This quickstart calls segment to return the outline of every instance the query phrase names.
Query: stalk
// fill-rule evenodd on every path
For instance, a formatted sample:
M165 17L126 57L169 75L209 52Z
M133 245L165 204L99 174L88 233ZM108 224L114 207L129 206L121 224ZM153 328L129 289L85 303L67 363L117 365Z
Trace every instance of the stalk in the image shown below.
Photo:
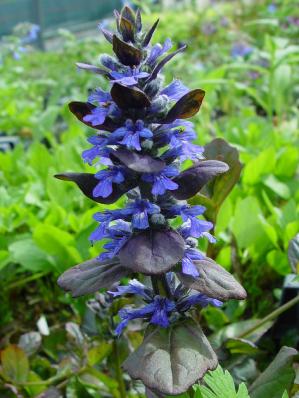
M114 356L115 365L116 379L118 383L120 396L122 398L126 398L126 389L124 381L122 372L121 367L119 356L118 342L117 339L114 339L113 344L113 358Z
M254 332L266 323L276 318L283 313L296 304L299 303L299 295L297 295L297 296L282 306L275 310L264 318L259 321L255 326L250 328L236 337L240 338L243 338L253 333Z

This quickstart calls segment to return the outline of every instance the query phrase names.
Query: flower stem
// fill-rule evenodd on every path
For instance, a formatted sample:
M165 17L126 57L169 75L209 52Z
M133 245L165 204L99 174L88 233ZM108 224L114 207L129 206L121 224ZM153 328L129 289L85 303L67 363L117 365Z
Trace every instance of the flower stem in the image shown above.
M164 273L160 275L156 276L151 276L151 280L153 288L154 291L156 295L160 295L170 298L171 296L170 290Z
M118 339L114 339L113 344L113 354L115 366L116 378L118 383L120 396L122 398L126 398L126 389L125 385L121 368L119 350L118 343Z
M278 308L268 315L262 319L254 326L248 329L244 332L237 336L239 338L243 338L249 335L250 335L266 323L276 318L294 305L298 303L299 303L299 293L297 296L285 304Z

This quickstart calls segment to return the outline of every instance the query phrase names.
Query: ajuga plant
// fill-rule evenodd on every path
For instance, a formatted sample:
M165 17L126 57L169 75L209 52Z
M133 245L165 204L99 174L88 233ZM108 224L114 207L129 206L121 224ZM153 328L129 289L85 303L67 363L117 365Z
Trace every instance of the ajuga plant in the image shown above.
M111 204L126 195L124 207L96 213L93 218L100 224L90 236L90 242L106 239L103 252L97 258L89 260L66 271L58 280L59 285L75 297L96 292L100 289L108 289L113 299L125 295L137 295L144 303L138 307L125 307L119 311L119 323L115 331L118 336L122 333L130 321L140 318L147 324L143 344L127 358L122 367L134 379L141 379L146 387L148 397L159 397L182 394L209 370L216 368L217 358L199 325L193 318L191 309L198 306L221 306L224 301L231 299L245 299L246 293L240 284L226 271L197 248L198 239L216 240L210 232L214 224L203 219L205 208L199 205L191 206L186 201L195 195L211 180L219 174L227 172L228 164L218 160L204 160L204 148L192 143L196 136L193 125L188 119L199 111L205 94L201 89L190 90L176 78L169 85L164 85L162 70L171 59L186 49L184 45L169 53L173 46L169 38L162 44L150 44L159 20L148 31L143 32L140 12L124 7L121 13L115 12L117 31L113 33L101 28L103 35L112 45L114 56L103 54L100 59L101 66L78 63L78 67L106 78L110 83L110 90L106 92L99 87L93 91L86 102L71 102L69 108L80 121L95 129L95 134L87 140L92 146L82 153L83 160L89 164L104 165L95 174L85 173L62 173L55 176L60 179L74 182L89 199L102 204ZM193 162L192 166L182 171L187 159ZM129 283L121 284L123 277L134 277Z

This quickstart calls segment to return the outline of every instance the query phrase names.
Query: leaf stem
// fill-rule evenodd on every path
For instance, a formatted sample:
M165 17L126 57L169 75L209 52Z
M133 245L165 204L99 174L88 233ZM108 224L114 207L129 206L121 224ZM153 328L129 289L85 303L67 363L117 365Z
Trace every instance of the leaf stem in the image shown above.
M285 304L278 308L268 315L262 319L254 326L248 329L244 332L239 335L238 338L243 338L251 334L262 326L269 321L270 321L276 318L283 313L296 304L299 303L299 293L297 296Z
M113 344L113 353L114 361L115 365L116 379L118 383L120 396L122 398L126 398L126 389L125 385L121 368L119 350L118 343L118 339L114 339Z

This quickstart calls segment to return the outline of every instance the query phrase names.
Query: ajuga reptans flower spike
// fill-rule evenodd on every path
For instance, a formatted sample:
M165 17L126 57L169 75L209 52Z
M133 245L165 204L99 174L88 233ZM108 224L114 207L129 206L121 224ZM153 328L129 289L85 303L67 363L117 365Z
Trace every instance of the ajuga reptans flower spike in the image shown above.
M183 52L186 46L182 46L174 50L170 38L161 44L150 44L158 21L147 31L143 32L140 12L124 7L120 14L116 10L116 34L101 28L103 35L112 45L114 56L101 55L101 66L78 63L79 68L104 77L110 81L110 92L95 88L86 102L73 102L68 106L78 119L95 130L95 134L87 140L91 146L82 153L83 161L101 166L95 174L83 173L62 173L55 176L60 179L74 182L89 199L102 204L111 204L126 194L125 207L96 213L93 218L98 222L98 226L89 238L92 243L106 238L105 251L96 258L67 270L58 280L59 285L75 297L96 292L101 288L109 289L114 298L124 295L137 295L144 301L144 305L137 308L125 307L119 313L120 320L115 332L119 336L131 320L139 318L150 324L142 344L122 365L132 378L141 379L147 388L148 396L176 395L184 392L210 369L217 367L217 358L199 325L193 320L189 311L193 306L222 305L223 301L231 299L244 299L247 294L233 276L202 253L197 247L198 239L208 239L212 244L215 240L211 233L213 225L202 218L205 208L201 206L191 206L185 201L195 195L214 177L229 170L227 164L217 160L204 160L204 148L192 143L196 136L193 124L187 120L199 111L205 92L200 89L189 90L183 83L175 79L165 87L162 74L164 66L176 55ZM126 285L115 288L115 284L131 274L151 276L152 286L146 286L134 279ZM181 172L181 164L187 159L193 161L193 166Z

